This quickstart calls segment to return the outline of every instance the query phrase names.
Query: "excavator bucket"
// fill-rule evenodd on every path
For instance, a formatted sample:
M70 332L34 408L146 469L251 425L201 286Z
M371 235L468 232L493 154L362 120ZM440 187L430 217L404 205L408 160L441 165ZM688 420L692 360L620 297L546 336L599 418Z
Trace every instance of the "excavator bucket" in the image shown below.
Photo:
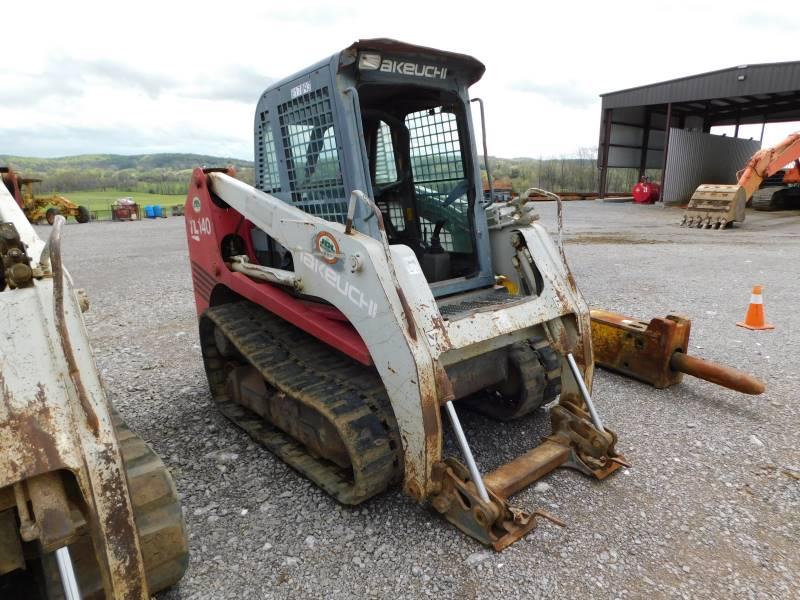
M702 184L695 191L690 200L680 225L689 227L723 229L730 227L734 221L743 222L745 218L745 207L747 196L745 188L738 185Z

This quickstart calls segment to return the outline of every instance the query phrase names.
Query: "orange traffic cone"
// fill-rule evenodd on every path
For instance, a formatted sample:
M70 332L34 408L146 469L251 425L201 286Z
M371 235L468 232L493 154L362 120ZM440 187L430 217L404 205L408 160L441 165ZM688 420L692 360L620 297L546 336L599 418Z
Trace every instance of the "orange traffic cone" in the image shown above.
M746 313L745 320L736 325L753 330L761 330L774 329L774 325L766 323L762 295L762 285L753 285L751 300Z

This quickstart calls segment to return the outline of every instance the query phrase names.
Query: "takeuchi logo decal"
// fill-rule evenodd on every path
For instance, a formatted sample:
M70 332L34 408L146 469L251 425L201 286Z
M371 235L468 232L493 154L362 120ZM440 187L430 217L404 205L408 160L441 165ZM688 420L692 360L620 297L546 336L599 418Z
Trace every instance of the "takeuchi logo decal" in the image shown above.
M320 259L329 264L334 264L339 261L340 248L336 239L333 235L328 232L322 231L317 234L314 239L314 246Z
M369 318L375 318L377 314L378 306L376 301L368 297L364 292L349 281L333 268L317 257L307 252L300 252L301 260L304 266L316 274L329 286L338 292L341 296L366 313Z
M384 59L379 66L381 72L434 79L446 79L448 68L422 64L407 61L403 61L388 59Z

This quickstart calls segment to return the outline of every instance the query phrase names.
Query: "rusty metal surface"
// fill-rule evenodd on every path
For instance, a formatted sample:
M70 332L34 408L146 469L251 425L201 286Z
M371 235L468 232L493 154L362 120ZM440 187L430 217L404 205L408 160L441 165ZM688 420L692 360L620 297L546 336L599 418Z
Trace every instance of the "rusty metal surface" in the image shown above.
M81 379L81 372L76 360L67 324L67 316L64 305L64 271L61 260L61 233L65 221L64 217L59 215L55 219L52 232L48 243L53 274L53 286L54 312L60 345L67 363L69 375L75 387L88 424L92 432L97 436L99 425L98 418L94 408L88 397L88 393Z
M607 428L602 431L597 430L582 403L578 403L562 398L560 402L551 408L552 433L547 439L570 449L570 457L562 466L575 469L586 475L602 480L622 466L629 467L630 465L625 457L616 451L617 436L615 432Z
M0 291L0 335L5 341L0 347L0 446L3 453L0 488L13 486L18 510L28 523L20 533L27 538L40 539L48 547L70 538L71 527L65 501L58 491L60 484L41 484L35 477L58 472L58 480L68 476L76 481L97 556L104 572L104 587L109 596L130 599L148 597L143 568L123 467L98 372L93 359L71 280L60 261L60 219L49 248L58 285L48 276L29 287ZM0 215L20 228L21 210L0 197ZM44 246L41 242L28 247L39 253ZM34 264L40 261L39 254L28 256ZM39 237L23 228L22 235ZM27 502L32 504L32 515L28 513Z
M52 472L39 475L26 481L29 499L33 509L38 536L44 552L51 552L69 543L75 536L77 527L71 516L71 507L68 501L63 481L59 473Z
M675 352L670 359L670 367L675 370L745 394L758 395L765 391L765 384L753 376L733 368L680 352Z
M679 383L683 374L670 368L669 361L675 351L686 352L688 348L691 322L688 318L671 314L665 318L654 318L649 323L607 311L592 309L591 314L592 339L595 363L599 366L648 383L659 389Z
M0 576L15 570L25 568L25 561L22 546L18 533L18 527L13 510L6 509L0 513Z
M470 479L467 468L453 458L449 458L435 465L433 476L438 491L432 498L432 507L459 529L482 543L500 551L517 541L537 526L536 516L540 516L548 519L561 526L565 526L562 522L542 511L529 512L510 506L504 499L489 489L489 502L481 499L474 484Z
M696 189L691 198L680 223L683 226L710 229L726 229L734 222L743 222L745 218L745 207L747 200L746 192L741 186L733 185L703 184Z
M662 389L681 382L684 373L739 392L753 395L762 394L765 388L764 383L753 376L728 366L688 355L691 321L685 317L670 314L665 318L654 318L649 323L607 311L592 309L592 335L596 364L602 367L636 379Z
M546 439L543 443L521 456L491 472L484 477L485 484L496 494L501 497L507 498L520 491L565 463L570 455L570 448Z

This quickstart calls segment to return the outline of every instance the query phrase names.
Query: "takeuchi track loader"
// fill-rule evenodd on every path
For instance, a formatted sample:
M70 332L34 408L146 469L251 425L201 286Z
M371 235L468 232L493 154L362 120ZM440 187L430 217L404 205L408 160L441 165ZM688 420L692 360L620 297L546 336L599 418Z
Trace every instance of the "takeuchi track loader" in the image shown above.
M0 408L0 599L108 598L142 600L180 580L188 564L186 529L174 484L161 459L128 428L108 402L94 360L81 313L86 304L76 292L61 259L61 238L64 216L57 216L48 242L41 240L6 187L0 185Z
M356 505L398 483L414 500L424 501L469 535L500 550L532 529L540 512L513 508L507 499L557 467L569 467L601 480L626 463L615 449L616 435L603 424L591 401L593 366L589 312L568 269L560 244L556 246L525 201L485 204L467 88L482 77L485 67L473 57L382 39L360 41L316 65L269 87L261 96L255 114L256 189L236 179L231 169L196 169L184 208L203 358L212 394L221 411L258 441L342 503ZM553 431L536 448L486 474L474 460L456 412L473 409L502 421L521 417L557 400L549 409ZM464 462L443 455L443 410L454 431Z

